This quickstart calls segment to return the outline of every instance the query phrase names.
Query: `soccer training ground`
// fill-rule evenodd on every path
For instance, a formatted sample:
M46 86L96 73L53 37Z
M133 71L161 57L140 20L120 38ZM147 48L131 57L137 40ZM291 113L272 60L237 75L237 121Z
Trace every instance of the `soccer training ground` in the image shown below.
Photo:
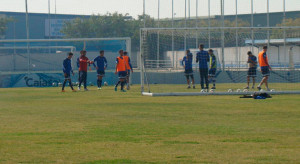
M300 95L276 95L271 99L263 100L241 99L237 96L155 97L146 97L141 95L139 86L133 86L131 91L126 93L114 92L112 87L104 87L102 91L97 91L95 87L90 87L90 92L80 92L72 93L68 87L66 93L61 93L59 88L26 88L0 89L0 163L133 163L264 163L298 163L300 159ZM184 90L185 85L178 86L178 90Z

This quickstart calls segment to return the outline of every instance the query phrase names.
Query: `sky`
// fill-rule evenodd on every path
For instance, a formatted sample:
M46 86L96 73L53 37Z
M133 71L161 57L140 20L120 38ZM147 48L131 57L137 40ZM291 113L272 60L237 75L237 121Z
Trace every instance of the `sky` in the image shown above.
M117 12L125 14L127 13L135 18L143 13L143 0L56 0L56 14L72 14L81 15L102 14ZM196 16L196 2L197 0L174 0L174 17L185 17L185 1L187 2L187 12L187 16ZM0 11L25 12L25 0L0 0ZM28 0L28 9L30 13L48 13L48 0ZM172 0L160 0L160 18L172 18ZM150 15L153 17L158 18L158 0L146 0L146 14ZM244 14L251 13L251 0L238 0L238 14ZM254 13L262 13L267 12L267 0L254 0ZM201 16L208 16L208 0L198 0L198 15ZM270 6L270 12L279 12L283 11L283 0L269 0ZM300 11L300 0L286 0L286 11ZM235 0L225 0L225 7L224 11L226 15L235 14ZM220 0L211 0L211 15L220 15ZM55 0L50 0L50 5L51 13L55 13Z

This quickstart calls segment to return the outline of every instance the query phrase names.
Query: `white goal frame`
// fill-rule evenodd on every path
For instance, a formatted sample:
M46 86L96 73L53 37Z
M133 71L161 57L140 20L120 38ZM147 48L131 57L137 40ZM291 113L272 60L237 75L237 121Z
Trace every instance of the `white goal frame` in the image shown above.
M150 96L154 97L165 96L197 96L218 95L251 95L258 92L212 92L214 93L208 92L180 92L174 93L176 92L162 93L152 93L149 88L149 91L145 91L145 81L147 77L147 73L145 68L144 61L145 61L143 51L144 53L143 45L144 43L143 32L150 31L156 31L158 36L159 35L159 31L165 31L172 30L170 31L182 30L186 31L193 30L197 30L201 31L205 30L210 32L212 30L219 30L223 31L228 30L236 30L247 29L251 31L253 33L254 30L265 30L269 31L275 29L285 30L294 29L300 29L300 26L287 26L283 27L206 27L184 28L141 28L140 31L140 54L139 61L141 88L141 94L144 96ZM262 92L267 93L272 95L293 94L300 94L300 91L273 91L275 92L268 91L264 91ZM288 39L284 38L284 46L286 46L287 40ZM270 45L270 37L269 37L266 44ZM224 50L224 39L223 41L222 47ZM174 41L173 36L172 38L172 44L175 44L173 43ZM254 43L254 39L252 36L252 43ZM224 58L224 51L222 51L222 55ZM172 47L172 51L174 51L173 46ZM149 87L149 84L147 84L148 86ZM186 43L186 38L185 41Z

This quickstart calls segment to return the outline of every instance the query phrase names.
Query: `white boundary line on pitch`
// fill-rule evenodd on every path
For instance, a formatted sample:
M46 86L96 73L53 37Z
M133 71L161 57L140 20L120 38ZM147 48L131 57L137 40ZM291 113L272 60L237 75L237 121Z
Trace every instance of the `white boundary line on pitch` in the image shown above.
M300 91L284 91L280 92L280 91L273 92L267 91L262 92L256 91L258 92L216 92L212 93L208 92L202 93L204 92L189 92L183 93L185 92L163 93L156 93L142 92L142 95L145 96L157 97L170 96L201 96L218 95L251 95L255 93L267 93L271 95L287 95L300 94Z

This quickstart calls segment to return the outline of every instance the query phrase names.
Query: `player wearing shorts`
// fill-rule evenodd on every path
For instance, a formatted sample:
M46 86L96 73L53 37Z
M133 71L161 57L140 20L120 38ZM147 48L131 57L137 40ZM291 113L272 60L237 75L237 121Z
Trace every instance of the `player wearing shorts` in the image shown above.
M133 73L133 66L132 68L130 57L128 56L128 52L125 51L124 53L124 57L123 55L126 64L127 72L126 82L127 86L127 90L130 90L130 74Z
M197 54L196 60L197 64L199 61L199 67L201 82L201 88L202 90L206 89L208 91L209 86L208 75L208 68L209 56L208 52L204 50L204 45L202 44L200 44L199 49L200 50ZM206 85L206 88L204 88L204 81Z
M248 72L247 75L247 86L243 89L249 89L250 81L251 77L253 81L252 89L254 89L255 85L256 72L258 71L256 71L257 65L257 57L253 55L251 51L250 51L247 53L248 57L248 62L247 62L249 66Z
M97 71L97 82L98 90L101 90L102 84L102 80L105 75L105 71L107 67L107 60L104 56L104 50L101 50L100 53L101 54L94 59L94 64L93 64ZM95 64L96 62L97 66Z
M126 63L123 56L124 56L124 52L123 50L119 50L119 54L120 56L116 58L116 67L115 74L118 74L119 80L115 86L115 91L117 91L117 88L120 83L121 85L121 90L122 92L126 92L126 90L124 90L124 86L126 82L127 72Z
M271 91L270 90L268 86L268 79L270 75L270 70L272 70L272 69L269 64L268 62L268 58L267 53L268 48L269 47L265 46L263 47L263 51L260 52L258 56L259 62L259 63L263 77L262 81L260 83L257 88L258 90L262 90L261 89L262 84L265 84L267 91Z
M184 57L181 64L183 65L184 69L185 69L184 74L187 80L188 87L186 88L190 89L191 88L190 83L191 85L190 81L190 77L191 78L193 86L193 89L195 89L195 84L193 72L193 65L192 67L193 61L193 54L189 51L191 50L187 50L186 52L186 56L184 56Z
M214 54L213 50L211 49L208 51L209 55L209 72L208 76L210 84L211 83L213 83L213 87L210 89L216 89L216 79L217 63L216 56Z
M72 73L74 77L74 75L72 67L71 60L73 56L73 53L69 52L71 53L68 53L68 57L63 61L63 71L65 79L62 87L62 92L66 92L65 91L64 89L67 82L68 81L69 81L69 85L74 93L76 91L73 88L71 78L71 73Z

